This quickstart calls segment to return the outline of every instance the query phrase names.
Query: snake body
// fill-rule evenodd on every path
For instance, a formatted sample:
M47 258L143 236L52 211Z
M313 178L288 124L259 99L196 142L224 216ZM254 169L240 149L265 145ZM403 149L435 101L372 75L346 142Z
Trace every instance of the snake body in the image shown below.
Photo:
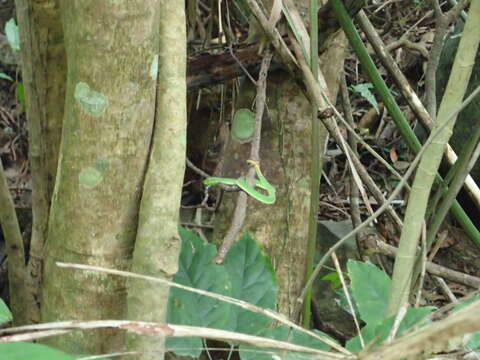
M252 160L248 160L247 162L250 166L254 166L258 179L254 179L253 186L247 184L245 175L237 179L217 177L210 177L205 179L202 183L206 186L216 185L221 184L233 186L237 186L249 195L259 201L266 204L271 204L275 203L276 199L276 190L268 181L263 175L261 171L258 163ZM255 189L258 188L263 189L266 193L266 194Z

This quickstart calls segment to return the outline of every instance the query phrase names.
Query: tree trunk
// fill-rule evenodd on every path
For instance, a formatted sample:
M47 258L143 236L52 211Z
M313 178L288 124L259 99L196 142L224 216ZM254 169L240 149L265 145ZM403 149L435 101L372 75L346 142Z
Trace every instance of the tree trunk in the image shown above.
M20 32L21 41L22 75L25 91L26 108L29 138L29 157L32 181L32 212L33 220L28 267L27 266L28 300L31 304L26 307L26 311L17 322L24 323L34 323L40 321L40 296L43 250L47 234L49 212L56 174L63 118L66 81L66 59L63 38L63 32L57 0L42 0L36 1L16 0L16 9Z
M178 256L182 245L178 233L178 221L183 183L186 145L186 23L184 3L178 1L160 0L160 47L157 62L159 66L157 98L157 109L153 142L141 203L136 241L132 264L132 271L147 275L171 279L178 269ZM156 322L165 322L170 287L141 280L130 280L128 292L128 319ZM129 336L128 351L140 351L131 359L151 360L164 358L164 338L154 335L139 335L133 334Z
M273 205L265 205L249 197L248 203L247 216L243 229L248 229L253 237L272 258L279 284L278 310L288 316L292 316L296 300L302 289L305 279L306 255L308 239L308 220L310 200L310 159L311 145L310 138L312 109L310 103L298 85L286 73L278 73L269 76L267 87L267 101L268 111L262 127L261 151L260 155L263 174L277 188L277 202ZM321 68L327 81L331 99L334 103L338 90L338 77L341 71L346 50L345 38L341 33L321 58ZM232 139L224 157L223 176L236 178L247 173L247 161L251 145L235 143ZM229 225L234 206L235 195L226 193L216 219L214 236L217 242L222 239ZM241 92L244 96L237 102L236 108L251 107L254 93L247 82ZM322 144L326 137L326 130L322 127Z
M82 319L119 319L124 317L126 305L125 281L120 278L94 273L59 269L55 265L56 261L75 262L127 270L131 259L135 236L141 191L150 143L154 116L156 77L152 70L158 58L158 18L154 10L158 8L158 0L141 0L117 2L99 2L95 0L70 0L61 2L61 8L68 64L67 88L60 160L53 196L45 258L43 292L42 321ZM106 330L86 332L50 339L49 343L70 353L96 353L122 349L121 333Z

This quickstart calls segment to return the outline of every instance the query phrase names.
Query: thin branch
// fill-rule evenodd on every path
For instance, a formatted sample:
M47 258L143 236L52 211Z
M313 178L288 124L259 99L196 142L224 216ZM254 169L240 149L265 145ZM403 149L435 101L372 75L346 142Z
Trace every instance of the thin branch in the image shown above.
M186 163L188 167L201 176L205 178L212 176L207 173L193 164L187 157L186 159Z
M30 340L81 330L87 330L107 328L114 328L137 334L147 335L175 337L199 337L207 339L214 339L228 342L232 341L259 347L298 352L319 356L319 359L339 359L344 358L344 355L336 354L329 352L276 340L228 331L211 328L149 322L140 321L118 320L101 320L97 321L69 321L48 323L8 329L4 329L0 333L13 335L3 335L0 339L0 343L16 341L25 341L25 331L30 331L31 333L27 335Z
M321 341L330 346L334 349L344 354L351 354L350 352L330 339L320 336L314 332L306 329L289 320L285 316L270 309L265 309L251 304L245 301L236 299L231 297L179 284L162 278L138 274L130 272L89 265L66 263L57 262L56 265L62 268L75 269L104 273L129 278L141 279L148 281L159 283L167 285L201 295L216 299L239 307L244 309L264 315L278 322L301 332ZM5 330L0 329L0 335L5 334ZM22 329L29 328L27 327L22 327Z
M441 277L459 284L465 285L471 287L475 289L480 289L480 278L467 274L456 271L434 263L428 260L425 264L426 271L433 275ZM375 249L382 254L394 258L399 250L397 248L377 239L375 243Z
M361 10L356 18L358 22L381 61L383 65L393 78L394 81L411 108L424 127L432 131L434 123L428 112L402 72L390 54L388 53L382 40L369 20L365 13ZM471 176L468 176L465 182L465 188L476 205L480 210L480 190ZM448 144L445 150L445 157L451 166L456 162L457 158L456 154Z
M8 259L8 269L9 291L11 306L14 316L14 320L18 323L23 323L26 310L28 306L36 306L33 304L27 304L27 291L26 286L27 282L24 244L17 217L14 204L10 194L7 181L1 159L0 160L0 222L4 235L6 247L6 252Z
M471 94L462 104L457 110L452 113L447 121L430 134L424 145L417 154L404 176L399 182L391 194L387 199L385 203L380 206L377 210L356 228L354 229L341 239L327 251L318 263L312 275L306 284L301 294L297 300L301 305L306 291L308 287L312 286L313 282L318 275L321 269L333 252L343 245L350 237L355 235L364 228L372 221L377 218L380 214L384 212L406 184L409 178L412 174L420 161L423 154L426 150L428 144L430 144L450 121L455 118L462 109L473 100L475 94ZM313 99L317 99L321 95L316 93L320 91L315 84L312 74L305 71L306 79L308 79L307 83L312 92L311 95ZM305 69L304 65L301 69Z
M352 220L352 225L355 229L361 222L361 214L359 204L359 191L355 181L354 182L353 177L350 181L350 212ZM350 103L345 73L343 73L340 80L340 91L344 115L350 126L353 128L355 124L352 113L351 103ZM358 157L358 152L357 148L358 142L352 132L348 132L348 143L354 154L354 156ZM364 232L359 232L356 236L357 251L362 259L364 258L362 248L360 245L360 240Z
M254 134L251 146L250 158L258 162L260 158L259 155L261 136L262 120L265 107L266 93L266 80L271 61L274 53L268 48L263 59L258 81L256 82L257 86L257 92L255 106L255 127ZM248 196L245 192L241 191L238 195L232 219L230 225L216 256L213 261L218 264L222 263L226 255L237 237L243 226L246 217L247 203ZM250 167L247 174L247 184L252 186L255 175L255 169Z

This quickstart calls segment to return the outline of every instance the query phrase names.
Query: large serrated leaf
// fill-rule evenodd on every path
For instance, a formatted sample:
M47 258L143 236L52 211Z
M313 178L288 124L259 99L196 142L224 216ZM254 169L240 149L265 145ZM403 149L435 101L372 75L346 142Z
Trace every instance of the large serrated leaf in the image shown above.
M361 332L365 345L368 345L371 351L384 341L389 336L395 320L395 315L386 319L380 324L374 323L371 325L369 324L362 329ZM421 307L419 308L408 308L408 309L397 330L396 335L397 338L424 320L436 307ZM358 352L362 350L359 338L358 336L347 342L346 348L350 351L354 352ZM374 340L375 344L369 344Z
M179 232L182 239L182 248L179 260L179 269L173 280L177 283L219 294L231 296L231 285L224 267L213 264L212 260L216 254L216 250L214 246L205 242L194 234L181 228ZM230 318L230 306L226 303L204 296L176 288L172 288L170 293L167 319L169 323L217 328L224 328ZM198 356L201 351L201 339L193 340L176 339L168 338L167 343L167 348L189 348L188 353L175 351L178 354L193 356ZM191 350L192 346L196 349Z
M351 282L352 294L357 305L362 320L370 325L379 324L383 321L388 303L388 297L390 292L391 280L384 272L372 264L349 260L347 264L348 271Z
M0 344L0 360L73 360L76 358L71 355L65 353L53 348L44 345L38 344L19 342L13 343L6 343Z
M276 340L289 342L293 344L299 345L320 350L329 351L330 347L321 341L297 330L291 330L285 326L281 326L273 328L268 328L261 331L258 335L259 336ZM309 359L316 356L309 354L276 350L243 345L241 345L239 349L241 360L270 360L274 359L291 360L298 360ZM318 335L332 339L322 332L314 330Z
M232 286L232 296L237 299L243 300L257 306L264 308L274 309L276 305L277 291L277 285L273 268L269 259L263 255L259 247L249 234L245 233L230 249L224 261L224 265L226 270L229 275ZM231 317L227 327L224 329L250 334L254 334L266 327L270 319L262 315L235 306L231 306Z
M12 314L3 300L0 297L0 325L8 322L12 320L13 318Z

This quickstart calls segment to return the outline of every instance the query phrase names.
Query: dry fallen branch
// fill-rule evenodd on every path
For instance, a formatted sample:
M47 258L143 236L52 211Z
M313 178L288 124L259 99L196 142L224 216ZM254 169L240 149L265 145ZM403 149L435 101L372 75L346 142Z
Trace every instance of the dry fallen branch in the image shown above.
M335 359L347 359L344 355L319 350L289 343L266 338L210 328L148 322L139 321L117 320L103 320L99 321L69 321L32 325L0 330L0 343L24 341L30 341L51 336L69 333L73 331L106 328L115 328L138 334L177 337L197 337L220 340L227 342L233 341L238 343L272 349L299 352L316 355L318 359L332 360Z
M436 264L432 262L428 261L426 264L426 270L433 275L439 276L454 282L475 288L480 290L480 278L470 275L453 270ZM391 257L395 257L398 250L396 247L387 244L379 240L376 240L376 244L374 245L377 251L383 254Z

